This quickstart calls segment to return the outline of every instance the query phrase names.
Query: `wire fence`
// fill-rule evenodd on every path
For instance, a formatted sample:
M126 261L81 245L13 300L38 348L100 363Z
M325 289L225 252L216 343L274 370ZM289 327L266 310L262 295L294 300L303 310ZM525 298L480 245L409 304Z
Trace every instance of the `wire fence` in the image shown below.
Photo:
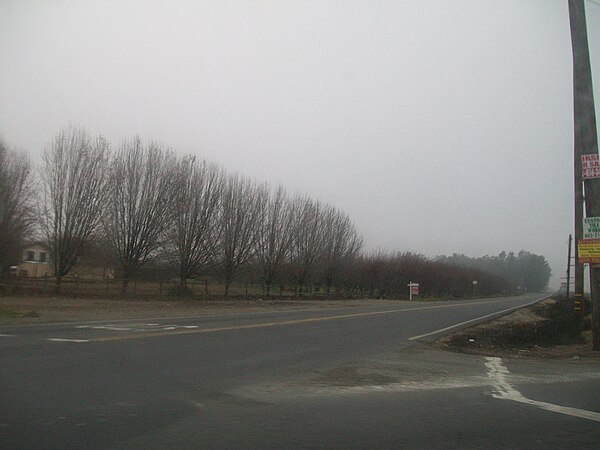
M56 295L80 297L109 298L137 298L144 299L178 297L198 298L200 299L221 298L225 297L225 285L219 281L209 279L188 281L183 290L179 281L154 281L130 280L124 290L122 280L114 279L96 279L72 277L63 277L57 291L56 277L11 277L0 279L0 293L7 295L18 295L27 294L47 296ZM267 297L265 286L261 283L248 282L230 284L228 296L234 298L263 298ZM310 287L299 293L295 288L277 285L271 287L269 298L287 299L303 296L309 296L315 298L324 297L325 293L320 288Z

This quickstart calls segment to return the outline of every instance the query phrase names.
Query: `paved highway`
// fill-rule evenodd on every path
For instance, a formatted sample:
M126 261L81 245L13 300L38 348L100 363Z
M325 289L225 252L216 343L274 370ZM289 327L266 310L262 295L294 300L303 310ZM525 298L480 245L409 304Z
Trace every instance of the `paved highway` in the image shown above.
M379 306L132 320L0 327L0 448L502 448L596 448L600 436L600 367L595 362L514 360L455 354L432 349L425 342L448 332L534 302L540 296L435 303L401 302Z

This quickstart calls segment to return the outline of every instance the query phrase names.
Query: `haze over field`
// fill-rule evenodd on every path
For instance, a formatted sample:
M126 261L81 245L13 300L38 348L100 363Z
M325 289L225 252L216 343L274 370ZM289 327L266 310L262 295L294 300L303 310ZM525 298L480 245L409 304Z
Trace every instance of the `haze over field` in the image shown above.
M180 154L191 152L223 164L228 169L303 192L343 209L352 217L369 248L410 250L431 256L456 252L474 256L524 249L547 256L554 273L551 287L557 287L566 267L566 247L573 220L572 169L573 124L571 44L566 0L492 1L259 1L0 1L0 133L9 144L26 149L37 163L42 149L62 126L73 123L102 134L115 144L135 134L159 140ZM600 2L586 1L590 50L597 105L600 97Z

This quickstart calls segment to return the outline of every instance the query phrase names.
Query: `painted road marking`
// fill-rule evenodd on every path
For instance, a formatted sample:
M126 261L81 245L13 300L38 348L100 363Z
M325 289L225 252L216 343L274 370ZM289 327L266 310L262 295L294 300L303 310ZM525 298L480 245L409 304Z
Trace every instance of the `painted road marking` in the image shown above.
M201 328L197 325L191 325L179 326L179 329L165 331L164 328L153 330L157 332L135 334L107 336L85 339L42 338L46 340L57 342L74 342L79 343L112 341L166 336L188 334L220 332L247 329L254 329L308 323L384 315L406 312L449 308L473 305L503 302L514 300L504 298L499 300L475 301L438 305L369 312L348 314L292 320L270 322L244 325L237 325L209 328ZM74 327L80 329L111 329L115 331L149 331L144 329L136 328L136 324L129 328L123 325L116 327L112 324L106 325L82 325ZM525 307L549 297L547 296L529 303L504 310L461 323L447 328L423 335L410 338L412 340L432 334L438 333L467 323L514 309ZM139 324L138 326L148 326L157 324Z
M526 304L514 307L509 308L482 316L459 323L454 325L437 330L424 334L416 336L409 338L410 341L419 339L427 337L447 331L466 325L470 323L474 322L490 317L498 315L509 312L515 310L521 309L534 304L545 299L551 296L547 296L542 298L538 299Z
M488 376L492 381L492 385L494 389L492 396L497 399L508 400L526 404L534 406L544 410L585 419L600 422L600 413L576 408L562 406L554 404L529 399L525 397L515 388L511 385L507 379L510 373L499 357L486 357L486 361L485 365L488 369Z
M163 325L152 323L154 324L132 324L128 326L117 326L113 324L101 325L82 325L74 327L80 329L107 330L112 331L130 331L137 332L160 331L167 331L177 329L195 329L200 327L197 325L187 325L167 324Z
M100 324L109 322L113 323L122 322L138 322L143 320L148 321L153 320L175 320L184 319L188 320L221 317L225 316L230 317L249 317L255 315L267 315L292 314L300 312L330 311L351 309L356 308L353 306L335 306L337 307L302 308L287 310L261 311L257 311L233 313L210 313L195 315L190 315L184 314L172 316L160 317L144 317L120 319L107 319L91 321L78 321L79 323L84 322L88 324L80 327L87 327L91 324ZM484 301L472 301L460 303L462 305L491 303L500 303L514 300L513 298L501 297L497 297L488 299ZM67 322L60 322L44 323L44 326L52 327L67 326L73 325L72 321ZM363 308L379 308L379 305L368 305ZM408 301L402 301L402 303L408 303ZM30 326L34 326L32 323Z
M235 325L210 328L188 329L180 329L166 333L144 333L140 334L107 336L94 338L89 339L92 342L101 342L155 337L181 335L186 334L209 333L248 329L266 328L279 326L303 324L335 320L350 319L364 317L385 315L406 312L458 307L468 305L482 304L491 302L481 301L483 302L467 302L452 304L407 308L381 311L358 313L290 320L260 323L244 325ZM544 297L527 304L518 306L510 309L518 309L537 302L548 297ZM507 310L504 310L493 314L499 314ZM479 320L480 318L473 320Z
M4 334L0 334L0 337L14 337L17 335Z

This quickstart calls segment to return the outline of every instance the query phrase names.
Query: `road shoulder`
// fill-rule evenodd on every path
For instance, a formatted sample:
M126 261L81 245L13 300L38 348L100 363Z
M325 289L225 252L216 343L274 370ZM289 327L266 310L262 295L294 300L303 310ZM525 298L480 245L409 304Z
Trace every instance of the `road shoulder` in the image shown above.
M600 352L594 352L591 348L591 334L590 330L585 330L580 338L574 337L560 328L549 312L556 307L557 299L549 298L537 304L524 308L490 321L459 330L453 333L446 335L429 344L434 348L476 355L518 358L542 358L577 359L581 358L593 361L600 362Z

